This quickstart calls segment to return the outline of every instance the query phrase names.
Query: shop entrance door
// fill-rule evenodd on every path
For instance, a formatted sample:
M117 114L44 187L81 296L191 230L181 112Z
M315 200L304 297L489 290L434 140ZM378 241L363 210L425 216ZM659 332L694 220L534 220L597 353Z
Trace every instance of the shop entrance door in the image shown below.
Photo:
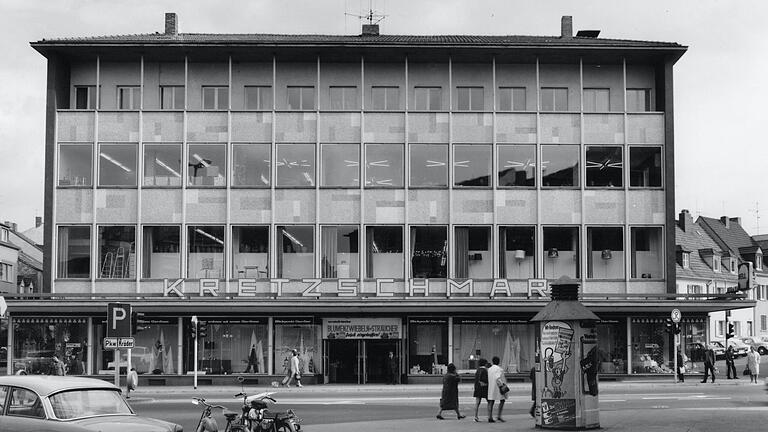
M388 355L390 351L394 354L396 363L395 374L395 382L399 382L400 370L400 345L399 340L385 339L373 339L364 341L365 345L364 354L365 352L365 383L388 383L388 363L389 359Z
M326 371L327 373L327 382L332 383L347 383L358 384L362 383L362 378L360 372L362 369L362 340L348 339L346 340L326 340L324 349L328 356Z

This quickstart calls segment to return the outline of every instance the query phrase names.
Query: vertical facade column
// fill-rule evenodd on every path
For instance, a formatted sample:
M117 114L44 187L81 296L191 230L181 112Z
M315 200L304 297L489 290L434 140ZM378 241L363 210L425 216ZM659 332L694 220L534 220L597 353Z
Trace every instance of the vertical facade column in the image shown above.
M455 248L453 247L454 237L453 213L454 197L454 187L453 164L454 158L453 125L453 95L452 58L449 54L448 61L448 99L449 103L448 130L448 145L449 149L448 156L448 223L446 259L447 270L446 275L447 278L453 278L455 274Z
M321 167L320 129L321 123L320 113L321 99L321 60L319 54L316 58L316 65L317 63L315 110L316 115L315 142L315 183L314 187L315 193L314 247L314 271L313 278L322 277L321 256L322 252L321 245L322 237L320 231L320 197Z
M228 81L227 85L228 89L227 126L227 141L225 154L226 168L227 175L225 179L226 189L226 194L225 231L224 236L225 240L224 257L224 268L223 275L225 279L225 289L226 293L230 293L230 281L234 276L232 273L232 253L233 247L232 240L233 236L232 234L231 215L232 199L231 195L233 168L232 121L232 58L230 54L228 57Z
M188 88L189 84L189 61L188 56L185 56L184 63L184 105L182 135L182 166L183 172L181 184L181 214L180 237L180 245L181 265L180 274L182 278L188 277L187 270L187 247L187 220L186 216L187 212L187 193L188 171L188 129L189 92Z
M92 154L92 171L93 175L92 184L92 212L90 248L92 257L90 265L91 269L90 285L90 290L92 294L96 292L95 287L95 280L99 270L98 241L98 235L96 222L97 216L97 186L99 175L99 166L98 162L99 144L98 134L100 123L99 117L100 103L100 89L101 85L100 70L100 57L96 57L96 106L94 112L95 117L94 126L94 146Z
M177 333L178 331L177 344L177 375L183 375L183 345L184 337L183 339L184 334L183 329L183 318L178 316Z
M453 363L454 359L453 352L453 316L448 316L447 324L448 326L448 331L447 335L448 341L448 363Z
M408 292L408 282L411 272L411 261L410 259L411 253L409 215L410 187L411 169L410 159L409 130L409 65L407 54L404 59L404 84L405 88L404 95L404 159L405 166L404 173L404 201L403 224L403 239L404 269L404 292Z
M579 95L580 99L579 110L580 141L579 146L579 180L581 218L579 228L579 258L578 263L582 290L583 294L587 287L585 283L587 272L587 257L589 252L587 246L587 233L585 212L586 168L586 157L584 141L584 88L583 65L583 59L579 57L579 82L580 80Z
M536 185L536 210L535 245L535 250L536 258L534 262L536 267L535 274L542 278L546 278L544 271L544 256L543 235L541 202L542 198L542 186L543 174L542 165L541 126L540 67L539 59L537 56L535 65L536 101L536 156L537 160L535 169L536 175L535 183Z
M632 320L631 316L626 316L626 329L627 351L627 373L632 375L632 333L631 328L632 324Z
M144 56L142 55L140 59L140 93L138 138L137 151L137 213L137 222L135 230L134 246L135 248L135 289L137 294L141 292L141 287L140 282L143 270L143 252L142 213L142 186L144 175L143 123L144 99L144 83L145 71Z
M268 350L267 348L268 356L268 375L274 375L274 360L275 356L274 349L274 319L271 315L268 319Z
M7 362L7 375L13 375L14 371L13 370L13 342L14 330L15 326L13 317L11 313L7 311L6 316L8 320L8 327L6 344L7 352L6 350L7 356L6 355ZM89 333L91 328L89 323ZM90 323L90 317L89 320ZM90 341L89 344L90 347Z
M366 195L364 190L365 186L365 119L365 57L361 55L360 62L361 83L360 100L360 145L359 168L359 185L360 189L359 208L359 212L360 218L359 222L358 247L358 279L359 287L358 291L362 296L367 267L367 235L365 225L365 209L364 200Z
M623 169L624 189L624 222L625 230L624 234L625 244L624 264L625 268L624 292L628 294L631 269L631 257L632 249L631 230L629 218L630 213L629 206L630 170L630 158L628 142L628 134L627 95L627 81L626 58L622 58L622 95L623 107L622 112L624 141L623 145L624 157Z
M86 351L88 362L87 360L86 371L87 375L92 375L94 370L93 366L94 350L94 346L96 346L96 341L94 337L93 317L87 317L87 344ZM10 334L10 328L9 330L9 336ZM13 363L9 363L9 365ZM9 366L9 370L11 369Z
M278 277L276 270L277 266L277 237L275 223L275 209L276 191L275 187L277 178L276 173L277 168L275 163L271 163L270 170L270 218L268 248L270 252L268 257L269 263L269 269L268 278L274 278ZM272 105L271 142L270 161L277 161L276 148L276 123L277 119L276 106L276 57L273 53L272 60ZM270 353L270 366L272 361L272 356ZM270 374L272 369L270 368Z
M499 247L500 243L498 222L497 203L500 201L497 195L503 192L499 190L498 177L498 160L497 125L497 116L496 111L497 107L496 58L494 55L492 58L492 113L492 145L491 176L490 183L492 191L492 215L491 240L492 278L506 278L501 274L499 261L501 252Z

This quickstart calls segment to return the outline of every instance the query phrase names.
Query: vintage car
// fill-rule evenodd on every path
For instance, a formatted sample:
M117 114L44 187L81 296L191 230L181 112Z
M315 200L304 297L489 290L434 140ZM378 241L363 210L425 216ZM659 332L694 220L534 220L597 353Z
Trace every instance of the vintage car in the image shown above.
M86 378L51 376L15 375L0 377L0 431L29 432L87 432L92 431L137 432L183 432L182 426L160 420L137 416L122 396L119 388L105 381Z
M768 343L761 338L757 337L743 337L739 339L749 346L753 347L757 350L760 355L764 355L768 353Z

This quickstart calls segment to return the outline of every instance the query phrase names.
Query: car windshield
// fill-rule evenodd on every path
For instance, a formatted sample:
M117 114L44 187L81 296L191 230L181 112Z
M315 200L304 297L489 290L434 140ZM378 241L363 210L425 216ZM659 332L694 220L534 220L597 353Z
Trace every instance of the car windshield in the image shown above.
M125 401L116 390L100 389L83 389L66 391L55 394L49 397L50 402L56 418L64 420L93 416L115 414L132 414L132 411Z

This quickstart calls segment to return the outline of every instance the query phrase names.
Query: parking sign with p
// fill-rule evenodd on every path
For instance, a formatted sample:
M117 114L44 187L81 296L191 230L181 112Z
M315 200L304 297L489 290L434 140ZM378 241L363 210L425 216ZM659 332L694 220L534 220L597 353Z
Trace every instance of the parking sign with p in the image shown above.
M107 326L106 337L131 337L131 305L127 303L108 303Z

